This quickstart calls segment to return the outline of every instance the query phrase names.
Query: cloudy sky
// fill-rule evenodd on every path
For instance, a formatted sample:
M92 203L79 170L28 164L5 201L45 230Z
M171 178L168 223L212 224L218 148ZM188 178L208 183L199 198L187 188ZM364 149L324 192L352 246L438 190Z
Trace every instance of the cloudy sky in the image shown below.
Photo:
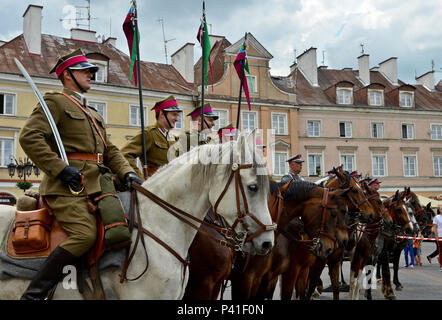
M318 65L326 64L329 68L339 69L350 67L357 69L357 58L361 53L361 43L365 52L370 55L370 68L391 57L398 57L399 78L408 83L415 84L414 75L421 75L431 70L433 60L436 80L442 79L442 0L417 1L413 0L344 0L338 1L318 0L206 0L206 12L210 33L225 36L232 44L241 38L245 32L251 32L255 37L274 57L270 63L272 75L286 76L295 57L311 47L317 47ZM141 54L141 60L165 63L163 33L159 19L163 19L168 54L170 64L170 55L187 42L195 42L201 14L202 0L138 0ZM29 4L43 5L42 33L70 38L70 24L75 22L67 20L72 12L68 8L88 6L88 0L2 0L3 10L0 22L0 40L8 41L23 32L22 15ZM117 48L128 54L127 44L122 29L122 24L129 8L130 0L90 0L91 16L91 30L97 31L98 35L117 37ZM201 55L200 46L195 46L195 60ZM78 9L78 13L87 16L87 9ZM83 19L79 24L88 24Z

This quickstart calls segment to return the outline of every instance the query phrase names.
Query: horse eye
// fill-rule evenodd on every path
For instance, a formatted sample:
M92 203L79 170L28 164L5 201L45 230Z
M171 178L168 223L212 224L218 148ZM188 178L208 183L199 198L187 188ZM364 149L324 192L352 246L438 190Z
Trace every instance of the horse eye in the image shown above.
M248 186L248 189L253 192L257 192L258 190L258 186L256 184L252 184Z

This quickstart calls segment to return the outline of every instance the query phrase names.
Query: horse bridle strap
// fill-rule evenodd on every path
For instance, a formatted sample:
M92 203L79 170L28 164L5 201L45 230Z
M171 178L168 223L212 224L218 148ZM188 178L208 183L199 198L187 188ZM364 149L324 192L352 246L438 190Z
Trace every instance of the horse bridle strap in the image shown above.
M276 230L277 226L275 223L268 225L264 225L256 216L249 212L248 204L240 174L240 170L243 169L251 168L254 166L251 164L243 165L239 165L235 163L232 166L232 170L228 180L222 192L216 202L214 208L214 213L218 216L217 209L222 199L225 195L234 177L235 179L235 192L237 211L237 218L231 227L232 232L236 234L234 230L239 222L243 226L244 230L248 231L248 226L244 220L244 216L248 216L254 220L260 227L256 232L249 236L244 240L244 243L249 241L260 234L266 231L272 231ZM245 213L244 214L241 210L240 193L243 200L244 209Z

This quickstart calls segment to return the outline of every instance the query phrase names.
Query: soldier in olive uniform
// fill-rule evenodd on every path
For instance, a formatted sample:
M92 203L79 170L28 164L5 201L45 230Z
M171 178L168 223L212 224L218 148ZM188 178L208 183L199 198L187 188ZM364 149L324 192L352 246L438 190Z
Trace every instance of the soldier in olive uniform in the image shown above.
M234 140L237 134L236 129L232 124L229 124L224 127L220 128L217 132L219 138L219 142L222 143Z
M187 141L187 151L196 146L197 145L207 144L211 141L211 137L206 137L204 140L200 141L201 127L201 106L196 108L192 112L187 115L191 117L191 129L188 131L186 131ZM205 103L203 108L204 120L203 128L204 132L211 131L218 117L213 111L210 103Z
M40 192L51 209L57 220L67 232L69 237L51 253L23 295L21 299L45 299L52 288L61 280L64 266L75 264L80 256L86 253L95 242L97 232L96 217L88 211L87 198L82 194L75 196L69 189L81 191L81 174L84 178L84 188L91 198L101 193L100 179L101 175L111 171L128 183L133 182L142 183L121 153L107 138L103 119L95 109L87 106L84 94L90 87L90 80L99 67L89 64L80 49L72 53L60 58L50 73L54 72L64 85L62 92L50 92L44 95L44 99L56 124L70 164L69 166L60 158L54 135L42 107L38 104L25 124L19 136L20 145L33 162L45 173L40 186Z
M183 110L178 107L178 103L172 95L167 98L157 102L151 110L155 110L155 114L157 121L155 125L149 126L145 129L147 173L146 171L144 174L145 179L155 173L159 167L163 166L169 162L167 157L169 148L176 142L177 138L169 134L169 131L174 128L175 124L178 120L179 114ZM136 164L136 157L143 161L142 138L142 133L140 132L126 143L126 144L121 150L124 156L138 175L141 176L141 173Z
M281 178L281 183L286 183L291 180L298 181L304 181L304 179L298 174L301 172L302 168L302 164L304 161L301 156L302 155L298 154L288 159L287 161L289 164L290 170L289 174L285 175Z

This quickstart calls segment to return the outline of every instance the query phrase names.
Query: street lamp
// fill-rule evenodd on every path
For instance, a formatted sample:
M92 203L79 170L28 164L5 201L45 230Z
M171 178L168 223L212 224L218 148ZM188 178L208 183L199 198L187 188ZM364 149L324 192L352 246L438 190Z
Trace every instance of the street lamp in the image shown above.
M26 181L26 176L30 176L34 170L34 174L38 177L40 173L39 168L32 163L26 156L23 161L20 157L18 162L14 156L14 163L11 156L11 163L8 164L8 172L11 178L15 175L15 171L17 170L17 177L24 180L17 183L17 187L25 191L33 185L28 181Z

